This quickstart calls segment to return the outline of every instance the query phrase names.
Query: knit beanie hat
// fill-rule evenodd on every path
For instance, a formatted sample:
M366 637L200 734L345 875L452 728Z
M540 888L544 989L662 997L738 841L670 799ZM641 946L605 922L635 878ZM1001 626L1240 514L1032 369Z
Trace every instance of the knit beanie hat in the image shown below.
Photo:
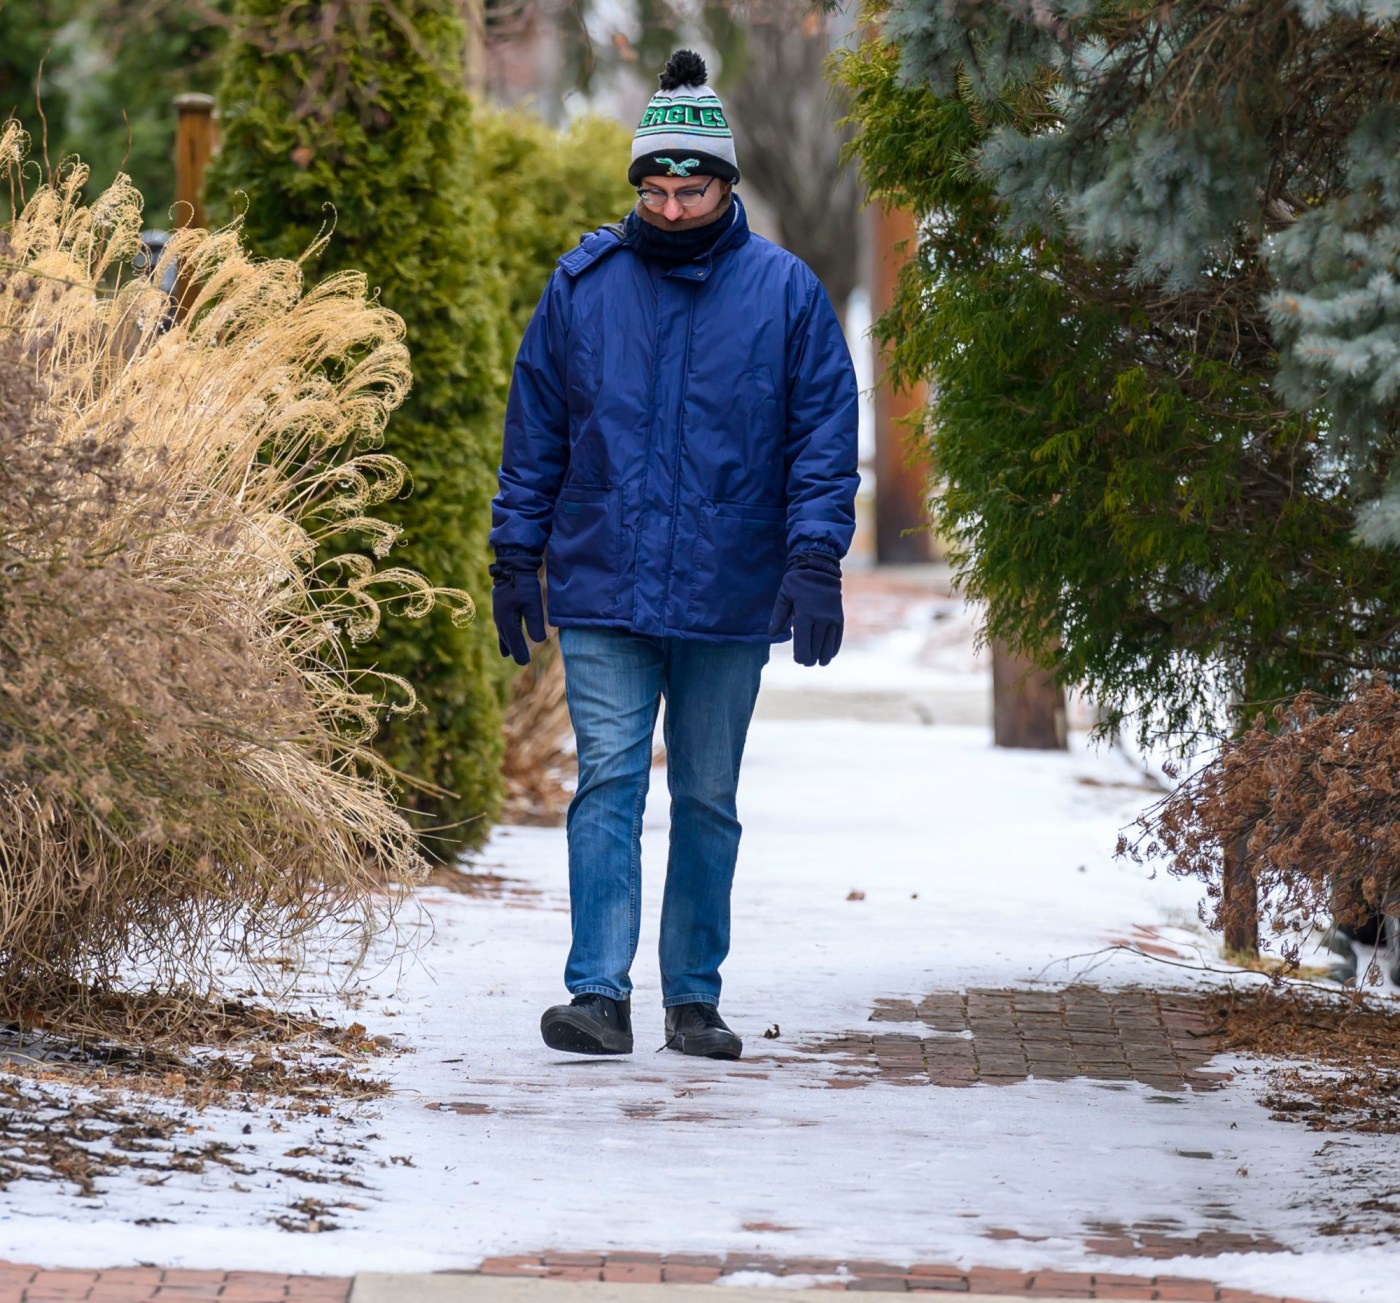
M660 90L650 99L634 137L628 181L636 187L645 176L715 176L734 183L739 180L733 137L718 96L706 85L707 71L702 57L690 50L675 51L659 78Z

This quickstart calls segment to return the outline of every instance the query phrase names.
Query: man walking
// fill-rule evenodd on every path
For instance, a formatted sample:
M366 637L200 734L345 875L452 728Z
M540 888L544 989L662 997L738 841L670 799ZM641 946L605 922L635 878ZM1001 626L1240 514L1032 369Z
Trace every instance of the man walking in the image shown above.
M740 834L735 796L745 738L769 647L792 631L797 662L826 665L839 649L843 624L839 567L855 529L857 391L848 350L827 293L801 260L751 233L733 186L740 179L730 128L699 55L681 50L670 59L635 134L628 180L638 187L639 205L621 224L592 233L561 259L527 329L514 366L493 522L493 610L502 654L528 664L530 638L545 639L545 611L538 571L547 558L549 618L558 627L580 775L567 820L572 940L564 977L573 1002L546 1010L540 1028L549 1047L588 1055L631 1052L630 976L640 921L640 833L659 703L663 697L672 825L659 944L667 1046L686 1054L738 1059L743 1043L719 1016L720 967L729 950L731 889Z

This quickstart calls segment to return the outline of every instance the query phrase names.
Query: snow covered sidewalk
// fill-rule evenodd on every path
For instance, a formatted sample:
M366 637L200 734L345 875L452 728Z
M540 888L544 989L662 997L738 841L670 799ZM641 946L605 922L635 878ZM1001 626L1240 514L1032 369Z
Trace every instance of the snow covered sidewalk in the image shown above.
M1400 1249L1325 1233L1357 1167L1392 1169L1400 1152L1391 1137L1322 1136L1269 1118L1250 1065L1210 1057L1189 997L1223 980L1198 970L1218 949L1196 920L1197 887L1113 860L1116 835L1156 794L1123 756L1076 747L1068 754L995 752L985 724L987 677L970 653L971 618L926 575L852 581L852 641L827 671L799 669L780 648L766 675L739 796L744 827L723 1011L747 1044L743 1061L724 1065L664 1052L654 948L665 843L664 773L656 772L644 830L645 913L633 1004L638 1053L617 1061L556 1056L538 1041L538 1013L559 998L569 919L562 829L501 828L475 866L499 881L490 895L424 889L413 954L362 974L352 989L356 1019L403 1051L385 1063L393 1093L322 1116L210 1108L188 1123L235 1146L243 1170L177 1174L154 1186L119 1174L88 1199L14 1184L0 1205L0 1259L73 1268L121 1265L318 1273L495 1269L568 1276L548 1255L582 1254L584 1276L634 1261L660 1281L666 1266L718 1264L728 1282L909 1290L922 1263L924 1287L1082 1297L1393 1299ZM286 1209L314 1193L333 1231L288 1234ZM303 982L299 1003L333 1008L335 980Z

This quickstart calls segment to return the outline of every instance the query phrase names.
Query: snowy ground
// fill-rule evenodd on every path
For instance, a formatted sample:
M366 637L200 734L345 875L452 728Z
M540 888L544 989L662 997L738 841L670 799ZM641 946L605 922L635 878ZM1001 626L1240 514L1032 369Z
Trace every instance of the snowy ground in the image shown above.
M975 712L987 685L970 652L969 621L934 596L883 613L825 674L775 658L749 744L740 804L745 826L723 1009L748 1046L740 1064L698 1062L665 1052L654 955L665 833L664 774L657 772L643 840L649 894L633 996L638 1053L621 1061L557 1057L538 1041L538 1013L557 999L569 928L562 829L500 829L478 864L511 880L493 899L423 891L415 955L361 976L353 1016L406 1051L374 1066L393 1078L393 1095L317 1118L210 1108L189 1125L235 1144L246 1173L177 1174L154 1186L132 1174L104 1180L96 1199L16 1183L0 1202L0 1257L69 1267L129 1264L336 1272L467 1268L488 1255L549 1248L729 1252L1208 1276L1228 1285L1339 1303L1394 1298L1400 1248L1328 1239L1318 1230L1351 1195L1349 1171L1394 1168L1400 1149L1391 1137L1329 1138L1268 1119L1251 1066L1223 1090L1167 1097L1142 1085L1083 1081L948 1090L875 1081L856 1089L828 1089L837 1064L800 1046L866 1024L875 1001L978 986L1060 986L1070 981L1188 987L1225 979L1105 947L1109 938L1145 923L1217 965L1216 949L1196 921L1197 888L1113 860L1116 835L1156 794L1123 757L1076 747L1069 755L995 752ZM1097 1258L1083 1246L1090 1223L1166 1221L1181 1235L1223 1229L1273 1238L1292 1251L1161 1261ZM291 1235L274 1221L307 1194L334 1205L335 1232ZM279 1174L289 1150L304 1151L295 1166L363 1184L327 1185ZM305 981L299 1002L334 1011L328 983ZM988 1238L993 1228L1035 1238Z

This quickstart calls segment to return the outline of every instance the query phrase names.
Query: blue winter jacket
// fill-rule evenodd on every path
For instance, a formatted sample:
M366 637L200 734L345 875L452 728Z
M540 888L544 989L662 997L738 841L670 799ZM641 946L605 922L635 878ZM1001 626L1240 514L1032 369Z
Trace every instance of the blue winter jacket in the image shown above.
M768 623L789 552L811 549L842 557L852 541L857 480L857 388L849 353L830 299L811 270L795 256L751 232L736 198L729 227L704 257L671 269L642 258L606 227L562 257L523 337L513 372L490 542L498 555L547 556L549 618L557 626L613 627L650 635L769 643Z

